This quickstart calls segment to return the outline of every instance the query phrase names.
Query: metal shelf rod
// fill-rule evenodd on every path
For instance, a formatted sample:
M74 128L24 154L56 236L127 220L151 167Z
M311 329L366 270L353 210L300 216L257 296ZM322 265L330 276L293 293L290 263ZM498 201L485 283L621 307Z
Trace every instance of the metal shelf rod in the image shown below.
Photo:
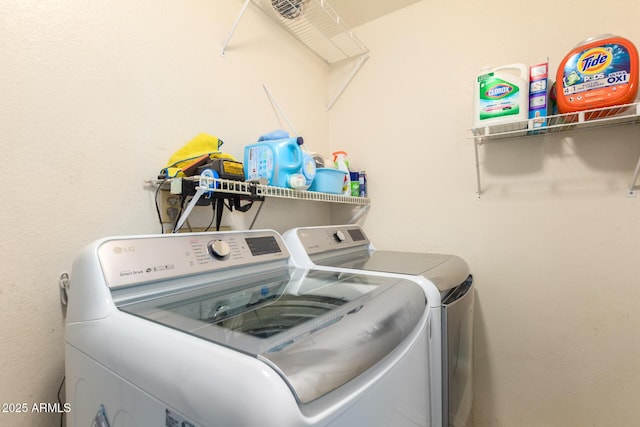
M230 42L231 39L235 31L251 0L246 0L238 16L234 22L227 36L224 41L221 51L221 56L225 57L225 51Z

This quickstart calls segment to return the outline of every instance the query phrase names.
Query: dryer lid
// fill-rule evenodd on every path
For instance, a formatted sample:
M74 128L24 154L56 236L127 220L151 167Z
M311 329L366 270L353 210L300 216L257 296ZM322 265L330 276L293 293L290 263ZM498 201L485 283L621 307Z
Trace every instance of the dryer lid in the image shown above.
M407 252L379 250L374 249L368 237L358 224L312 227L302 227L290 230L284 235L291 245L294 254L304 252L314 265L368 271L423 276L435 284L442 295L463 283L469 275L469 267L463 259L454 255L431 253Z
M338 251L310 256L315 265L358 270L423 276L434 283L442 294L458 286L466 280L469 274L469 267L463 259L454 255L395 251L373 250L360 248L354 250Z
M421 275L428 272L444 262L451 256L447 255L389 251L373 250L364 250L360 250L337 254L326 254L312 257L313 262L317 265L373 271L415 275Z
M273 273L269 276L240 278L235 282L213 283L187 291L120 305L120 310L258 358L273 367L288 384L299 401L308 403L348 382L380 361L402 343L418 326L428 309L422 288L412 281L385 277L297 269L287 272Z

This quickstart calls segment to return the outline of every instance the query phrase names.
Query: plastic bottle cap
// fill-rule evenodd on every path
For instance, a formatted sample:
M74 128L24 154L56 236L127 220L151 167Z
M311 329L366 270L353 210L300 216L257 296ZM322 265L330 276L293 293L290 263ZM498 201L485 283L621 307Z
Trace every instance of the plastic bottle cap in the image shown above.
M294 189L304 189L307 187L306 178L301 174L293 174L289 176L288 181L290 187Z

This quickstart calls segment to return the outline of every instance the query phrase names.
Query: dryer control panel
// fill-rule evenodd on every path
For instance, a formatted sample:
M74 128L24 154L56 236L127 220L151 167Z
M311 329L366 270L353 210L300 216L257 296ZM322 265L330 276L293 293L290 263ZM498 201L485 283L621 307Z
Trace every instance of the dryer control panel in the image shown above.
M256 231L196 233L114 238L107 239L98 246L98 257L107 285L112 288L147 282L165 280L190 275L279 260L288 261L289 253L281 237L277 232L269 230Z
M360 247L369 248L370 242L363 229L357 225L339 225L337 226L316 227L300 228L296 230L297 235L305 250L308 255L318 254L335 250Z

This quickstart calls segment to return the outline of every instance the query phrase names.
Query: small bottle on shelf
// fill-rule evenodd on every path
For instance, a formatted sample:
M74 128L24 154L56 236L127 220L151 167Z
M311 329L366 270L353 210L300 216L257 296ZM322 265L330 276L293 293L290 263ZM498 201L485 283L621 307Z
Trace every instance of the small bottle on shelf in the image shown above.
M359 173L359 193L360 197L367 197L367 182L366 171L362 169Z

